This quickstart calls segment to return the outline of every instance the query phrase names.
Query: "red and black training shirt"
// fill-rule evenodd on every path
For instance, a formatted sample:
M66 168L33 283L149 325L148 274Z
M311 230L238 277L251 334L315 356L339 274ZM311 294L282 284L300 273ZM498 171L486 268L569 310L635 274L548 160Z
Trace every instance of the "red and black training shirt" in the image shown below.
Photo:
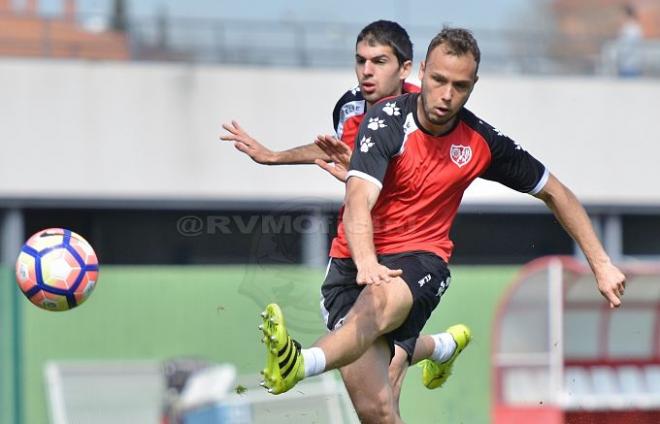
M463 107L453 128L441 136L435 136L423 130L417 118L417 92L386 100L375 105L365 115L357 136L348 174L349 178L356 177L369 181L381 188L378 200L371 212L374 230L374 243L378 255L414 251L430 251L449 262L454 245L449 238L449 232L465 190L478 177L499 182L517 191L533 194L538 193L546 184L549 174L545 166L508 137ZM348 259L350 253L343 223L339 223L337 236L333 241L329 256Z

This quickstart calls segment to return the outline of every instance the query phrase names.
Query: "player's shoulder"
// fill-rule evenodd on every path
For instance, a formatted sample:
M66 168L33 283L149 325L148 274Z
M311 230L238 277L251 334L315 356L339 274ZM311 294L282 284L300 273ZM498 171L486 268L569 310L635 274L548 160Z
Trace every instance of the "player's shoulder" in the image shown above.
M366 110L366 102L358 86L346 91L337 101L333 110L333 124L337 133L340 134L342 130L345 121L352 117L363 115Z
M340 109L346 105L354 104L358 102L364 102L364 98L359 87L360 86L355 86L342 94L337 101L335 105L335 110Z
M372 117L379 116L390 121L401 121L405 120L408 114L412 112L416 104L417 93L405 93L401 95L389 97L382 99L369 108L366 117Z
M460 117L461 121L468 125L472 130L478 133L484 137L489 142L495 138L504 136L504 134L498 129L481 118L479 117L464 106L460 112Z

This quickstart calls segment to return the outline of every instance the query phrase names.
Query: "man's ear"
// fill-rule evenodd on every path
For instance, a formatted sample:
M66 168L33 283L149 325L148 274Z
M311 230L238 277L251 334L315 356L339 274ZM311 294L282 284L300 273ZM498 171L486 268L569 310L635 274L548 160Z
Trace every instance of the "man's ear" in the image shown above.
M425 69L425 60L421 61L418 76L420 81L422 80L424 75Z
M410 75L412 71L412 67L413 65L411 60L407 60L401 65L400 70L400 79L402 80L406 80Z

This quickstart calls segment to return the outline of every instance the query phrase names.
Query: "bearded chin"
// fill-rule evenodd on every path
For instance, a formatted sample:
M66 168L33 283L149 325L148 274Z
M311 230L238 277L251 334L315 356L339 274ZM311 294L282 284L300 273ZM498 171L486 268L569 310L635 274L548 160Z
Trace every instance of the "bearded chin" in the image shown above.
M437 125L441 125L447 122L446 121L443 118L435 116L435 115L427 113L427 118L432 124Z
M424 113L426 117L426 118L431 124L436 125L442 125L444 124L448 121L442 117L438 117L431 112L432 111L432 107L427 103L426 98L422 97L422 102L424 109Z
M453 115L449 116L447 116L439 117L433 114L427 112L426 114L427 118L432 124L437 125L443 125L449 122L453 117Z

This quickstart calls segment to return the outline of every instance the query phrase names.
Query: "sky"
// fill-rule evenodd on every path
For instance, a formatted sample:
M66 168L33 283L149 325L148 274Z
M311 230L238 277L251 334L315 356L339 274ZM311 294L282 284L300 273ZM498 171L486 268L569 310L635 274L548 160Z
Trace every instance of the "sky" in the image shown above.
M153 16L160 10L166 9L171 16L182 17L221 19L289 20L312 21L325 21L362 24L378 19L386 19L395 20L404 25L437 26L448 24L467 27L473 29L504 29L512 25L519 25L521 20L545 0L382 0L378 1L368 0L359 1L351 0L320 1L306 0L258 0L250 1L228 0L127 0L131 16L144 17ZM109 11L112 0L78 0L78 9L86 15L104 14ZM62 0L40 0L42 12L49 14L57 13L61 7ZM23 0L13 0L20 4Z

